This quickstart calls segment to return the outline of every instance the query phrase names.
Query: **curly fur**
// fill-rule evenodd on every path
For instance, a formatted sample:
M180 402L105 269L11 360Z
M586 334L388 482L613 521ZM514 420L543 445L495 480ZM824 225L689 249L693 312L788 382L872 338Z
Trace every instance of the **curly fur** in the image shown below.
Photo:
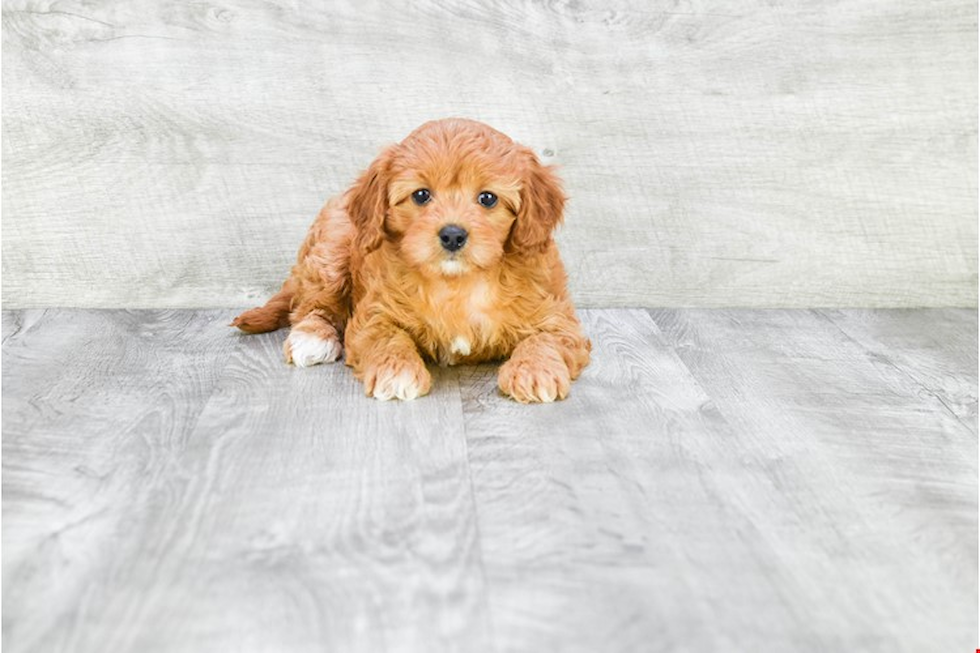
M409 399L426 394L432 385L425 361L448 365L506 359L497 376L500 390L520 402L547 402L566 397L572 382L589 362L590 343L583 333L566 288L567 278L551 233L562 220L565 197L553 168L542 165L532 151L482 123L461 119L447 119L423 124L400 143L386 148L345 194L328 201L311 227L288 279L266 305L244 312L231 323L249 334L292 325L285 346L286 361L303 366L337 359L343 341L346 363L364 383L366 394L382 399ZM438 231L450 223L468 231L466 246L452 254L439 244ZM492 191L500 199L490 210L475 201L482 191ZM412 193L420 188L430 189L433 200L420 207L412 201Z

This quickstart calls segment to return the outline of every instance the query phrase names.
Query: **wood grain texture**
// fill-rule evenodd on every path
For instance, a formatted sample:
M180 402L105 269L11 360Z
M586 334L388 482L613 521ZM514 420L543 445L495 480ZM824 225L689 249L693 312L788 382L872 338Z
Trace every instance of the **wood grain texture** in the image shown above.
M753 492L771 493L766 477L740 473L747 463L738 449L739 440L643 311L590 312L584 323L596 349L592 363L564 403L522 410L498 396L490 382L464 393L471 460L494 621L503 651L553 651L744 650L804 650L820 637L789 597L795 589L792 574L771 562L767 537L727 495L728 478L735 476Z
M325 198L344 189L380 148L430 118L459 114L490 122L561 166L571 200L561 241L575 299L583 306L976 306L977 289L977 3L858 0L751 3L721 0L690 4L667 1L468 3L427 0L395 8L383 3L167 2L90 3L78 1L12 0L3 3L3 300L6 307L68 305L102 307L240 306L269 296L288 270L303 234Z
M146 532L138 525L180 498L191 471L179 463L193 443L189 437L226 360L230 342L221 330L223 314L216 312L82 312L50 309L5 315L3 357L3 647L23 651L77 651L77 632L87 632L86 607L98 591L98 580L135 555L154 561L154 548L168 544L132 535Z
M759 473L771 482L771 491L762 495L739 483L730 484L728 497L740 504L772 548L774 564L785 564L794 581L792 602L823 637L827 650L887 650L895 640L912 650L970 648L976 635L977 517L977 420L958 416L936 393L925 391L916 372L944 365L947 347L932 340L935 333L952 333L958 354L968 360L976 351L967 343L976 337L976 315L971 312L879 313L871 321L885 326L866 331L905 333L905 342L895 339L887 349L874 352L836 325L841 322L860 324L860 316L845 320L838 314L832 324L818 311L650 311L675 350L736 432L743 461L756 460ZM976 402L976 381L966 402ZM901 619L886 619L885 614L902 614ZM939 621L945 624L943 631L932 630Z
M406 404L371 401L341 364L296 370L281 363L283 332L243 338L224 325L234 311L104 311L51 309L3 312L3 650L19 652L388 651L883 651L967 650L976 638L977 518L976 313L963 310L904 311L594 310L581 313L595 356L565 402L523 407L498 394L494 365L434 370L433 395Z
M112 312L93 325L85 312L66 334L52 313L36 327L47 339L16 339L4 348L4 554L4 646L5 650L124 651L485 651L488 628L458 389L452 379L442 379L431 401L386 405L364 398L362 389L342 364L302 371L282 362L282 332L244 339L208 313L191 313L190 325L168 335L169 346L153 348L136 333L121 339L113 351L88 346L67 366L44 344L56 338L64 348L77 346L80 331L90 344L130 315ZM163 358L171 347L192 345L195 337L210 344L212 351L184 351L156 373L185 389L178 407L197 418L167 428L167 446L160 445L152 397L162 391L160 401L173 401L173 392L120 372L145 360ZM119 421L86 421L86 408L99 396L113 397L132 383L155 393L110 402ZM198 366L205 371L222 370L206 388L188 381ZM75 379L70 387L43 388L52 374ZM122 418L143 430L120 429ZM96 397L78 387L96 388ZM80 484L88 493L70 493Z
M978 345L976 328L977 314L971 311L936 309L907 311L898 318L892 312L823 310L819 313L828 318L849 337L868 350L877 362L893 366L908 377L920 393L931 395L966 427L976 431L978 415L977 397Z

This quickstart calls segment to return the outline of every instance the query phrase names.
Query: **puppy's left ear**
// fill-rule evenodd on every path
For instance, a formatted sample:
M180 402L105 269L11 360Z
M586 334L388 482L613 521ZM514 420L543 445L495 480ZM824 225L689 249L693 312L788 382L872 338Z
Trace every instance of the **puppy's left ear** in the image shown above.
M355 237L355 244L365 255L381 247L384 237L384 224L389 209L388 190L389 170L396 146L388 146L360 176L347 193L347 212L356 230Z
M526 164L521 192L521 205L508 242L510 251L530 251L543 249L550 240L553 230L562 222L564 206L566 199L559 179L551 166L543 165L531 149L523 148Z

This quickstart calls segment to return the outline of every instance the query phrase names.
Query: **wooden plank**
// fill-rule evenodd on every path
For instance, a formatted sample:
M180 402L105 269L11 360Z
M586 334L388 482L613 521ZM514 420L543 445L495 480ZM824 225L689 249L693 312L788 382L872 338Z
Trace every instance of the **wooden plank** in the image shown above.
M363 396L363 389L342 364L300 370L282 363L283 332L241 339L184 447L167 457L167 474L128 485L133 496L114 505L128 526L99 560L87 561L86 592L55 603L71 605L74 618L51 623L39 643L66 642L76 651L423 651L486 651L489 639L477 529L471 493L458 388L452 373L436 372L433 395L412 403L381 403ZM23 609L20 622L36 618ZM126 469L126 458L112 463ZM239 341L228 329L225 339Z
M977 311L973 310L955 309L933 309L926 310L886 311L864 310L822 310L818 312L830 320L848 336L874 355L876 360L893 365L909 377L924 393L931 394L976 435L977 431L978 343Z
M643 311L585 311L584 322L594 346L593 360L564 403L522 408L495 392L493 369L462 370L462 386L474 487L495 630L502 651L811 650L827 639L798 599L802 579L796 570L796 552L773 550L772 536L746 506L731 494L733 485L771 501L780 490L739 447L742 436L732 430Z
M951 380L974 373L976 322L971 312L665 311L599 310L582 313L595 357L564 403L521 407L498 394L495 365L434 371L433 395L407 404L370 401L342 365L298 370L281 364L282 332L242 338L227 328L224 312L46 311L3 313L3 646L8 651L346 651L951 650L967 648L976 635L977 431L967 410L977 399Z
M246 3L210 7L173 1L106 2L10 0L3 3L4 306L240 306L269 296L283 279L308 225L326 197L345 189L381 148L428 119L460 114L490 122L560 165L571 200L561 240L576 300L583 306L975 306L977 294L977 75L977 3L851 0L804 3L709 0L679 7L676 2L464 3L426 0L395 8L382 3Z
M935 346L930 326L937 313L880 312L874 317L879 333L901 333L903 339L889 340L883 357L837 327L839 320L851 331L862 317L829 320L817 311L741 311L663 310L650 313L736 434L748 472L771 478L773 491L760 496L735 478L726 491L765 536L775 565L790 569L798 584L788 601L801 609L829 649L947 650L968 649L974 645L977 608L977 431L891 360L893 356L943 359L975 356L976 324L963 316L949 316L954 328L936 319L939 332L957 332L958 346Z
M132 539L135 525L172 501L171 488L179 484L180 468L175 464L192 445L191 432L219 376L232 343L224 326L225 313L212 311L50 311L4 312L3 379L3 649L9 651L74 650L71 632L87 626L77 607L93 590L95 580L115 563L122 547L152 547L155 543Z
M28 311L2 310L2 343L6 343L9 338L19 333L24 329L29 327L32 322L36 322L44 314L44 310L26 310Z

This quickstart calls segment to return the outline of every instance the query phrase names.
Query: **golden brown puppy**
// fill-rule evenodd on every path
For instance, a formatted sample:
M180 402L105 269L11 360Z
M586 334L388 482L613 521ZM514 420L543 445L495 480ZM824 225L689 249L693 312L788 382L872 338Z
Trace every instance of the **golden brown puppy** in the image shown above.
M565 199L558 179L530 150L484 124L459 118L424 123L403 141L384 150L346 194L328 201L309 231L289 278L265 306L246 311L231 323L249 334L293 326L285 344L285 359L300 367L335 361L345 351L346 363L365 384L366 394L381 399L411 399L428 393L432 381L425 360L451 365L509 358L497 376L501 391L521 402L548 402L567 397L571 383L589 362L590 343L583 333L566 288L567 278L551 233L561 221Z

